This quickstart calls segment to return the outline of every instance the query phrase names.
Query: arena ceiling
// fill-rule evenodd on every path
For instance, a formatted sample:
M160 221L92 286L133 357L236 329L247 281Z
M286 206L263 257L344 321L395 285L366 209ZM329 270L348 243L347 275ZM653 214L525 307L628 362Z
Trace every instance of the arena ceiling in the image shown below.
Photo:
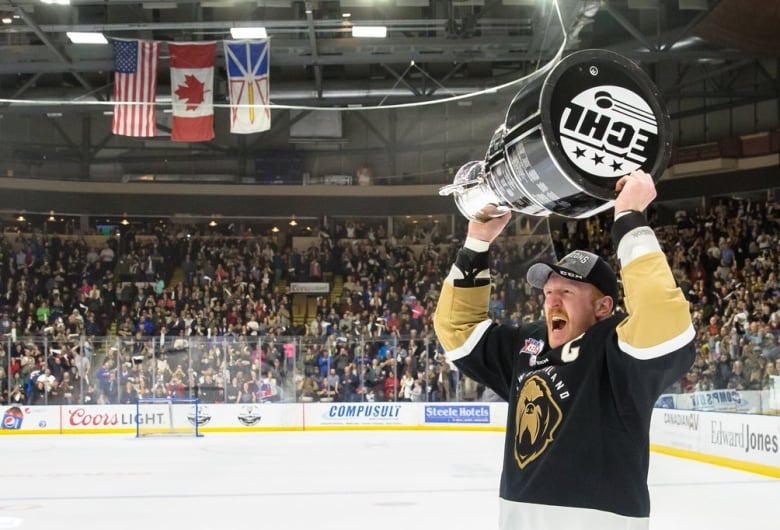
M64 6L52 0L0 0L0 115L38 115L62 136L55 150L81 157L85 167L95 159L105 160L105 148L114 142L110 134L101 139L71 137L51 115L75 109L83 116L101 118L112 95L113 63L111 47L71 44L67 31L100 32L108 37L182 41L229 40L231 27L265 26L272 44L271 97L273 103L316 107L389 104L431 100L489 88L526 75L556 54L566 33L566 52L587 48L609 48L637 61L653 76L656 64L672 65L680 73L673 82L657 83L670 108L684 109L672 113L673 120L700 115L720 109L778 99L777 59L780 54L780 1L759 0L558 0L563 28L552 0L181 0L174 1L72 0ZM0 157L45 158L35 140L17 139L6 129ZM236 158L237 150L219 136L198 156L215 160ZM385 25L388 33L385 39L361 39L350 36L352 25ZM169 92L167 53L162 50L158 95ZM215 99L226 99L225 83L216 82ZM224 60L218 50L217 77L224 79ZM245 151L256 147L263 139L254 139L240 148ZM292 125L289 120L276 120L271 130ZM138 148L154 156L154 146L141 144Z
M32 112L27 100L107 101L111 95L113 63L110 46L71 44L66 36L67 31L100 32L109 37L181 41L230 39L230 27L263 26L272 40L271 80L273 102L316 105L376 104L381 101L414 101L487 88L509 79L521 77L555 54L561 42L561 29L552 0L180 0L176 1L92 0L38 0L0 0L0 97L20 103L7 105L1 112ZM743 99L748 96L736 79L743 75L753 77L756 59L777 56L780 49L780 4L771 0L558 0L571 50L594 47L614 49L648 66L659 61L682 63L686 77L676 86L661 87L671 98L686 95L686 86L694 85L690 76L709 79L713 94ZM352 38L351 25L386 25L387 39ZM777 97L776 83L773 90L756 90L748 98ZM165 85L167 68L160 67L160 86Z

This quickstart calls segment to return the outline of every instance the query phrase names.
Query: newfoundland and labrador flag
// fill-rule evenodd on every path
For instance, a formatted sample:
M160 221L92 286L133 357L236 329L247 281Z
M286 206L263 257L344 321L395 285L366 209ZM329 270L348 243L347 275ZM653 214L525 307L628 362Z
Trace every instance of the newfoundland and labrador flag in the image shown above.
M271 112L268 106L270 100L269 95L269 44L267 40L255 41L225 41L225 59L228 78L230 105L231 133L238 133L245 134L259 132L270 129Z
M203 43L168 43L171 71L172 106L173 107L171 141L193 142L206 141L214 139L213 118L213 91L214 61L216 46L215 42Z

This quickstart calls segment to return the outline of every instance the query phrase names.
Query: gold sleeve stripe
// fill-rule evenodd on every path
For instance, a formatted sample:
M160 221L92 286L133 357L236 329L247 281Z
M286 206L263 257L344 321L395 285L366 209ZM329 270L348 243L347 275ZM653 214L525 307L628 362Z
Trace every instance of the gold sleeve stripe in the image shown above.
M438 339L450 358L452 352L465 350L458 358L465 356L473 347L490 324L488 317L488 304L491 286L487 285L478 287L459 288L445 282L442 289L434 316L434 328Z
M693 340L696 334L695 329L692 324L684 333L665 342L648 348L637 348L619 339L618 344L621 350L633 357L640 360L648 360L659 357L671 352L678 350ZM617 334L620 338L620 333Z
M447 360L454 361L467 356L474 348L492 323L492 320L484 320L477 325L461 346L449 351L445 351L445 356Z
M663 252L651 252L635 258L621 268L626 309L629 316L618 325L617 332L621 347L635 357L645 359L661 356L678 348L694 338L694 334L688 302L676 284Z

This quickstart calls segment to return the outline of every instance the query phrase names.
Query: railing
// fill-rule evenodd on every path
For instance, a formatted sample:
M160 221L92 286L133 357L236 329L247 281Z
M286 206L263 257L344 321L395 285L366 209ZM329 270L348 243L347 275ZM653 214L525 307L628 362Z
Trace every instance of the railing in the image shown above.
M0 380L8 391L3 397L6 403L33 405L134 403L137 397L196 397L206 403L234 403L322 401L438 401L477 400L481 389L471 380L467 381L442 358L436 340L361 336L348 340L334 335L325 337L279 337L246 335L206 337L147 337L143 336L117 337L47 336L20 338L3 337L3 356Z
M161 337L135 336L95 337L50 335L22 338L2 337L3 353L0 381L2 401L6 404L35 405L87 404L134 404L138 398L198 398L202 403L329 402L393 402L486 401L499 399L492 393L466 377L445 361L435 337L374 337L353 332L351 339L337 334L321 337L238 335L208 337L196 336ZM760 391L744 391L729 389L661 396L655 406L662 408L764 414L780 414L780 377L775 377L773 388Z

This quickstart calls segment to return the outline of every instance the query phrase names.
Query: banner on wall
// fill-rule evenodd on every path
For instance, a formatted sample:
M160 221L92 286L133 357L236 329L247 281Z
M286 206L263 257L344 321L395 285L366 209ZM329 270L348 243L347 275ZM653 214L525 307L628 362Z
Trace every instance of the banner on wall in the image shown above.
M659 397L655 404L655 408L691 410L721 412L765 413L771 410L772 402L769 391L748 391L732 389L722 389L681 394L665 394Z
M289 292L295 294L328 294L330 291L330 284L327 282L291 282L289 286Z

